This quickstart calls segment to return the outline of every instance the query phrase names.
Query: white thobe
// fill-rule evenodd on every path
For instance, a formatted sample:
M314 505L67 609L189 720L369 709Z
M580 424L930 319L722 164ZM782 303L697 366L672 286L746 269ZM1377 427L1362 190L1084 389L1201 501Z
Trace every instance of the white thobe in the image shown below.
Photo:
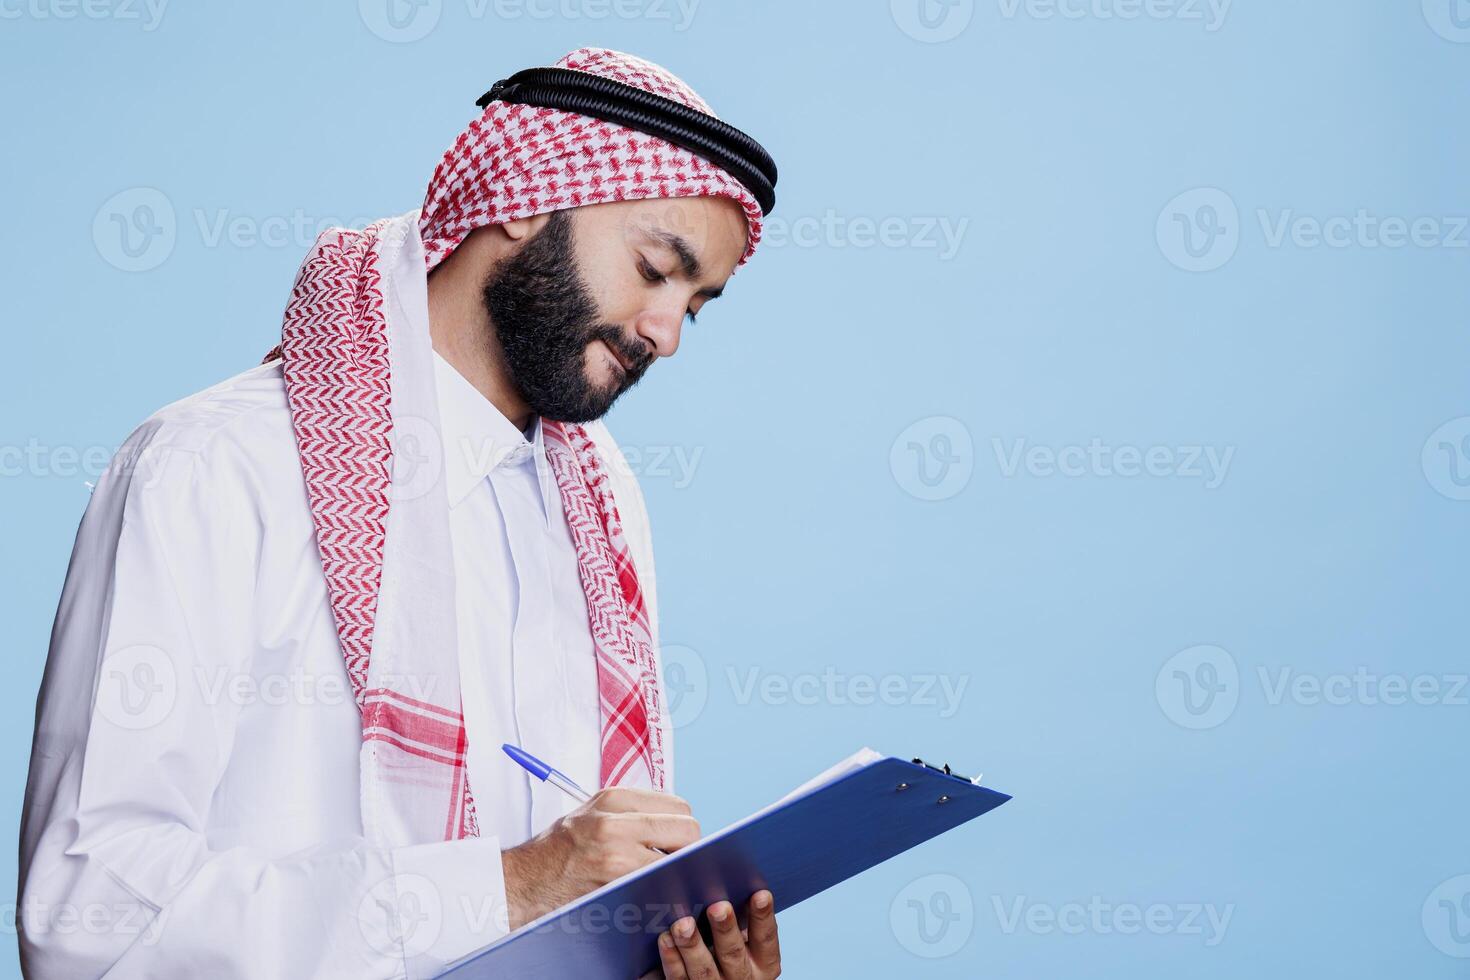
M364 839L359 802L360 716L342 663L277 360L163 409L134 431L98 484L82 519L58 610L41 696L21 833L20 947L30 977L389 977L425 975L494 939L506 929L500 850L523 842L573 806L554 789L532 781L499 752L502 741L521 744L588 786L597 786L599 728L595 662L574 550L537 425L530 440L436 355L443 458L424 457L446 486L454 554L462 697L469 743L468 766L482 837L388 848ZM641 494L626 466L607 466L656 630L651 550ZM388 908L380 885L392 876L427 884L411 908ZM587 427L606 462L618 457L604 426Z

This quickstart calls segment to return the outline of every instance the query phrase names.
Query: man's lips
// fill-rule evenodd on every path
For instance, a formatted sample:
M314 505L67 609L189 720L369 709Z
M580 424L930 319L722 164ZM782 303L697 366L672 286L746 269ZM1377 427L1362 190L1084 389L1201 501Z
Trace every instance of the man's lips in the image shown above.
M620 368L625 377L632 374L632 365L626 361L624 357L617 351L613 345L604 340L600 340L600 342L609 353Z

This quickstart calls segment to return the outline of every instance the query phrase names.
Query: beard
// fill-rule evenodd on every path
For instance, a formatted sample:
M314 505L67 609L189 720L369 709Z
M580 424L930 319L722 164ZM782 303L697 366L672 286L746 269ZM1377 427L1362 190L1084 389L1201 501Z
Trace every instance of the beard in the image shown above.
M638 382L656 357L644 342L629 343L621 326L600 321L598 308L582 276L574 253L572 219L566 210L553 211L542 229L513 254L495 264L483 288L482 299L500 347L508 377L533 413L551 420L574 423L593 421L604 415L620 395ZM631 367L622 377L604 384L594 384L588 377L587 359L589 345L601 339Z

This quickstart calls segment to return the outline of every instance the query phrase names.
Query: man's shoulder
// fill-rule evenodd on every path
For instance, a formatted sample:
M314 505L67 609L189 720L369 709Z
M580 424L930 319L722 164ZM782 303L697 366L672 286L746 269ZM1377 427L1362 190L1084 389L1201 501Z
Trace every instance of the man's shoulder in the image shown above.
M279 429L283 424L289 429L289 412L281 363L279 359L254 367L160 408L142 423L135 434L147 432L150 444L188 451L201 451L224 432L246 429L251 431L229 433L237 436Z
M258 365L158 409L134 429L115 455L111 469L114 476L125 476L130 495L151 490L165 497L217 492L223 487L256 495L271 495L280 489L269 484L280 475L299 479L299 468L288 464L295 459L295 447L280 360Z

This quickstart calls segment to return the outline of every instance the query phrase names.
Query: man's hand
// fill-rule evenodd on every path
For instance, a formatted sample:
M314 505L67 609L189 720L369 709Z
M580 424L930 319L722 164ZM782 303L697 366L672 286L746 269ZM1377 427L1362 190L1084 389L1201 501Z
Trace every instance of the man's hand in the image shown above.
M753 895L748 906L747 930L740 930L732 904L724 900L709 907L708 912L713 940L713 949L706 946L692 917L685 917L675 922L670 930L660 935L658 943L663 974L666 980L771 980L781 974L781 962L773 900L770 892L762 890Z
M686 802L678 797L642 789L608 788L600 790L586 803L562 817L530 841L502 852L509 926L513 930L663 856L652 848L672 851L698 841L701 831Z

